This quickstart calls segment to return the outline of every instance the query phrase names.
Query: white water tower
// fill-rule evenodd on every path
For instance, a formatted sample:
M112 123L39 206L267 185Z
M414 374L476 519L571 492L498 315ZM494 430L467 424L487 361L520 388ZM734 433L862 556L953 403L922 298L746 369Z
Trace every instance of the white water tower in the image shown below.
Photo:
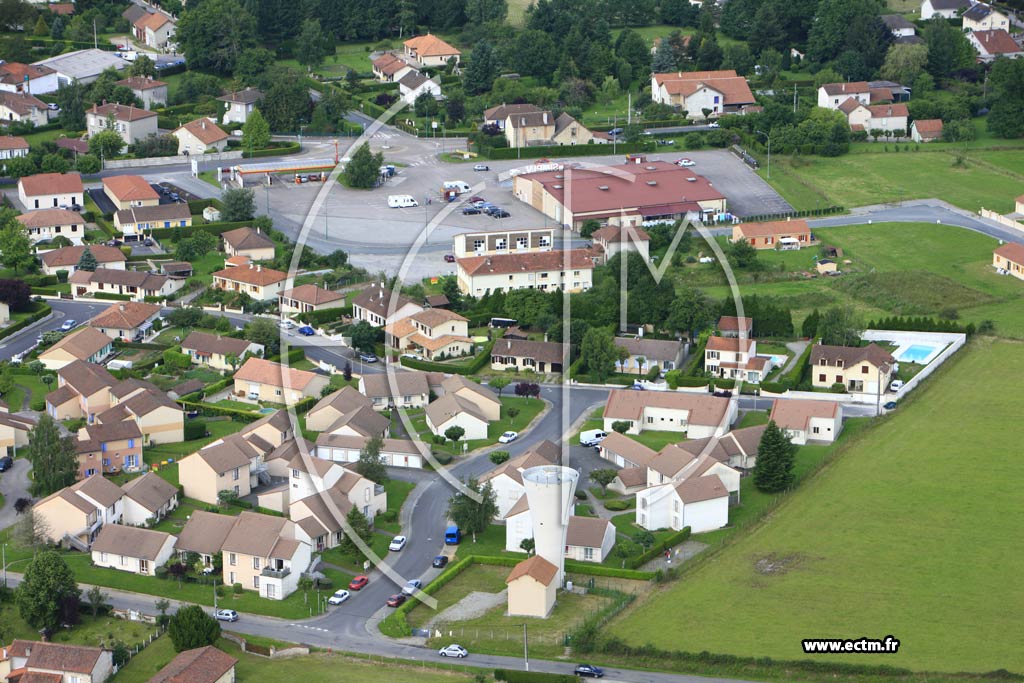
M558 567L557 583L560 587L564 581L564 555L567 526L574 509L574 497L580 473L572 468L552 465L528 468L521 473L531 514L536 554Z

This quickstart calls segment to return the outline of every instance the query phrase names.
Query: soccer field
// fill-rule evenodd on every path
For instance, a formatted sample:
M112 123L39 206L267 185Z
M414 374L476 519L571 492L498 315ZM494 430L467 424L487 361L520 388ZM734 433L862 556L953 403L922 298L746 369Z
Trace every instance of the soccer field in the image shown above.
M1024 401L1018 380L1024 376L1024 343L973 341L907 403L860 438L836 462L803 486L761 526L662 591L656 591L609 626L609 633L637 646L647 643L664 649L790 659L805 659L801 645L802 638L882 638L891 634L902 642L897 655L837 654L836 661L948 672L1024 671L1024 651L1020 646L1020 621L1024 600L1024 552L1021 547L1024 500L1019 486L1024 477Z

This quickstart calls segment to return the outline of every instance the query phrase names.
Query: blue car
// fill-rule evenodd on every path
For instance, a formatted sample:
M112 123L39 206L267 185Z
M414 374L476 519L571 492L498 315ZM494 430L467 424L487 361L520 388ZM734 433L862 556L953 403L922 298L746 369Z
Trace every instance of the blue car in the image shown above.
M575 675L581 677L590 677L599 678L603 677L604 673L603 669L593 665L587 664L578 664L574 671Z
M315 330L311 326L305 325L306 326L299 327L297 331L300 334L304 336L312 336L315 334Z

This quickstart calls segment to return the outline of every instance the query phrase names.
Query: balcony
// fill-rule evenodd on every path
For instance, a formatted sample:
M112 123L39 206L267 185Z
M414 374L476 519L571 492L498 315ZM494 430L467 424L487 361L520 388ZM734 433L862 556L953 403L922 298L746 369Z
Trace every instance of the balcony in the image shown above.
M290 568L285 567L278 569L274 569L266 566L261 572L262 577L277 579L283 579L291 574Z

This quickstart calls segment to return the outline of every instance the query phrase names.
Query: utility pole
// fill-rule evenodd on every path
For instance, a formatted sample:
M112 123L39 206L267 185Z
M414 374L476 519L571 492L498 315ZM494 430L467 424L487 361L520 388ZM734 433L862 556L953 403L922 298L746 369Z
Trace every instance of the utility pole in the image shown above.
M214 606L214 611L216 616L217 608L217 599L216 582L216 578L214 578L213 581Z
M760 130L756 130L756 133L763 135L767 138L767 178L770 179L771 142L770 134L764 131Z
M3 584L5 588L7 585L6 558L6 543L4 543L0 549L0 552L2 552L3 578Z
M631 105L631 91L627 95L627 125L631 125L632 108Z
M94 36L94 49L98 49L97 33L96 22L94 18L93 22Z
M524 639L524 661L525 671L529 671L528 646L528 626L524 621L523 625Z
M795 83L794 82L793 103L793 109L795 115L797 112L797 87Z

